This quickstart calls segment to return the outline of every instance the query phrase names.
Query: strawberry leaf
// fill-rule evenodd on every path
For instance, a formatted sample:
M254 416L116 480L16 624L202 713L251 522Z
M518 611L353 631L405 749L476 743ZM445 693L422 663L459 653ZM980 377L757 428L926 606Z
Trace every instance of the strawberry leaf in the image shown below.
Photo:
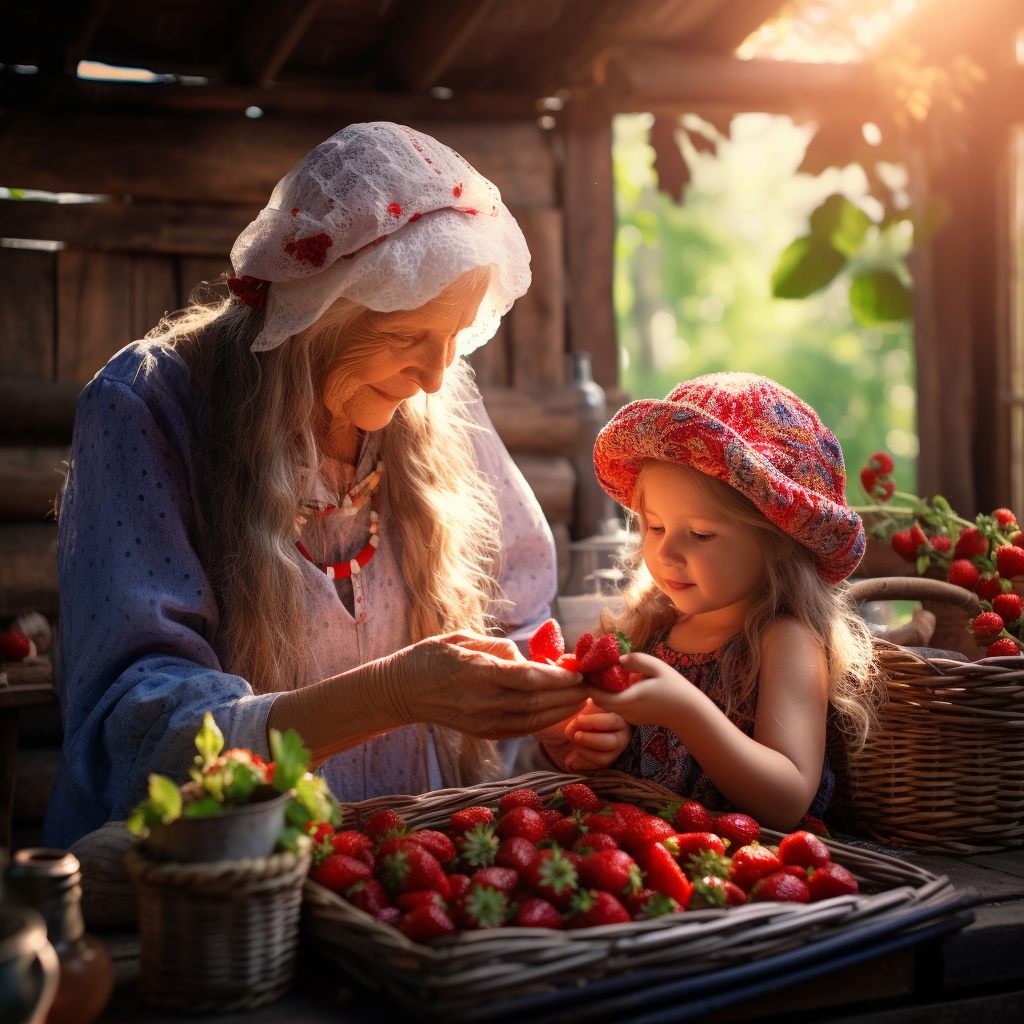
M270 729L270 750L276 766L273 783L274 787L283 793L293 789L309 768L310 751L304 745L300 736L294 729L290 729L282 735L278 730Z
M217 758L224 746L224 736L217 725L211 712L207 711L204 716L202 727L196 736L195 743L204 765L209 765Z

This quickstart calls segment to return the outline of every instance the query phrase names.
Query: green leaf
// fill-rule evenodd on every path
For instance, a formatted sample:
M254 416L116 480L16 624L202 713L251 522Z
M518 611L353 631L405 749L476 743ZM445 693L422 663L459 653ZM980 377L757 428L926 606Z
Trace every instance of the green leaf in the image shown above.
M845 197L837 193L829 196L813 211L810 217L810 235L820 241L831 240L832 233L838 228L842 220L844 207L848 202Z
M864 242L866 234L872 223L870 219L863 211L848 200L843 199L838 220L831 233L830 240L835 249L848 258L854 256L860 249Z
M929 567L931 562L930 556L927 554L923 554L917 557L916 567L918 575L923 575Z
M278 839L278 844L284 848L294 853L299 854L311 843L310 837L301 830L302 829L292 825L286 825L279 834Z
M177 785L167 777L151 773L149 777L148 797L135 807L127 821L127 828L137 836L145 829L150 829L160 824L165 824L181 816L182 802L180 791Z
M295 798L309 814L310 819L318 822L328 820L332 809L329 802L324 795L325 785L323 780L315 777L309 778L304 777L295 784Z
M302 803L293 797L285 804L285 818L287 823L296 827L303 829L308 822L312 820L309 812Z
M310 751L304 745L300 736L294 729L290 729L282 735L278 730L270 729L270 747L272 756L276 766L273 784L280 792L286 792L295 787L296 783L302 778L308 769L310 757Z
M876 270L855 276L850 288L849 299L851 310L856 320L864 326L873 327L902 320L911 315L912 305L910 293L892 272Z
M935 495L931 502L933 506L946 512L952 512L952 508L948 500L942 495Z
M262 784L262 772L253 766L242 762L230 761L223 771L223 796L225 800L236 804L245 802L258 785Z
M183 816L189 818L209 817L221 814L224 810L223 804L210 794L185 806Z
M203 760L204 765L208 765L214 761L224 747L224 738L211 713L207 711L204 716L203 725L196 737L195 744Z
M781 255L771 277L772 293L774 297L795 299L804 298L828 285L845 266L847 258L834 248L830 241L816 239L812 236L804 236L791 243Z

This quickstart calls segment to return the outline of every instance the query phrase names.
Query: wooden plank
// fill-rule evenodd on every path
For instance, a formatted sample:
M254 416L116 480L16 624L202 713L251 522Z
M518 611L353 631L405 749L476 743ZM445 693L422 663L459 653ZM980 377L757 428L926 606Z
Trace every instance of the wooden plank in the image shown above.
M985 900L1004 899L1024 899L1024 877L1014 875L1004 871L982 866L970 860L938 855L915 855L912 859L913 863L936 875L946 875L954 885L960 888L974 888Z
M241 29L236 46L235 64L239 81L265 87L272 83L305 33L321 4L321 0L256 0L247 17L241 20Z
M930 1000L925 1004L908 1005L841 1017L843 1024L1010 1024L1024 1018L1024 992L989 994L973 998L944 1002Z
M563 214L557 209L527 208L513 211L523 231L531 256L532 283L526 294L517 300L509 318L510 326L512 383L515 387L560 386L565 383L565 291Z
M57 538L57 524L0 525L0 616L13 616L31 608L49 616L56 614L59 609L56 554Z
M573 518L574 495L576 483L576 473L570 460L563 457L549 457L514 453L513 459L537 498L549 522L571 523Z
M79 248L218 256L226 255L239 234L258 213L262 205L157 203L112 201L103 203L69 204L0 200L0 237L55 239ZM30 253L35 256L54 256L44 253Z
M181 305L179 292L177 260L173 256L155 255L132 255L131 260L132 289L131 296L131 336L132 340L142 338L157 325L163 316L178 309Z
M77 403L83 385L77 382L0 378L0 433L8 444L34 443L70 443Z
M57 254L57 379L85 382L91 379L110 357L131 341L131 258L126 254L65 250Z
M70 447L55 448L51 447L38 448L4 447L0 449L0 519L40 520L50 514L56 494L62 484L61 463L70 459Z
M0 247L0 376L52 379L54 374L54 357L55 253ZM9 234L0 228L0 233L6 237L50 237L35 235Z
M1024 901L1016 901L1012 903L976 908L974 921L963 930L948 937L943 942L944 982L947 988L959 988L984 985L994 986L1024 979L1024 957L1020 956L1024 948Z
M473 368L478 387L506 387L509 383L508 316L500 324L494 337L484 345L474 351L469 357L470 364Z
M208 302L227 296L227 289L221 274L232 274L231 260L225 257L181 257L179 261L180 305L184 307L191 302Z
M570 455L577 446L580 430L578 394L570 387L547 390L535 390L480 387L486 409L500 437L509 451L543 455Z
M0 709L0 855L7 856L11 843L11 831L17 743L18 711L15 707L10 709Z
M617 385L618 379L618 350L612 296L614 230L614 202L611 157L611 116L598 97L583 97L570 103L564 129L565 153L562 193L564 200L569 302L568 307L570 351L590 351L595 381L606 387Z

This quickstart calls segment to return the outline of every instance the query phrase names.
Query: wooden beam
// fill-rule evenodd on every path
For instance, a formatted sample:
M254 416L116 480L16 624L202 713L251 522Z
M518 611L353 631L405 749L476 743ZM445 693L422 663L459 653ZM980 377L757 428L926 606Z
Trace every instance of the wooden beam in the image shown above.
M579 396L573 388L540 389L480 387L486 410L502 441L510 452L540 455L571 455L577 447L580 429Z
M254 84L264 88L272 83L302 38L321 5L321 0L258 0L244 18L236 45L231 77L244 84Z
M782 0L729 0L709 16L705 22L688 40L688 45L696 50L719 53L731 53L755 30L784 6Z
M51 448L0 447L0 519L42 521L52 510L54 498L63 482L62 464L70 459L70 447Z
M543 456L514 453L513 459L536 497L548 522L571 523L573 519L576 475L572 462L568 458Z

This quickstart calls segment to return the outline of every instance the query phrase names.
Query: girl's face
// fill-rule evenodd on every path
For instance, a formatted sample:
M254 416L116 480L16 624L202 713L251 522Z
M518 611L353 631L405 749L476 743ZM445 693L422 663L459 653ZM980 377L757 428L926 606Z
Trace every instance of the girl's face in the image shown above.
M654 463L645 470L640 513L646 528L643 550L644 561L656 584L670 599L680 613L690 616L726 610L734 610L740 622L763 577L765 563L757 539L760 532L726 512L710 501L695 472L667 463Z
M357 360L346 360L327 375L324 402L333 418L348 422L365 431L379 430L389 423L400 403L422 392L435 393L441 388L445 371L455 359L457 333L472 324L487 287L487 275L475 275L468 286L463 278L457 279L436 297L417 309L374 314L374 337L360 340L361 357Z

